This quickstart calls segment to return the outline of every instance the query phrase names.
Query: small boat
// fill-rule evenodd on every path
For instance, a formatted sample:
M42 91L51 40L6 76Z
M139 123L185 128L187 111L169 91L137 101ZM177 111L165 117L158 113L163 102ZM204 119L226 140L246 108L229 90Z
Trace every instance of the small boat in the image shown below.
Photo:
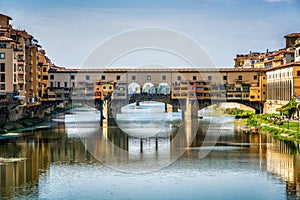
M38 126L36 127L35 128L35 129L40 130L46 129L50 129L50 126Z

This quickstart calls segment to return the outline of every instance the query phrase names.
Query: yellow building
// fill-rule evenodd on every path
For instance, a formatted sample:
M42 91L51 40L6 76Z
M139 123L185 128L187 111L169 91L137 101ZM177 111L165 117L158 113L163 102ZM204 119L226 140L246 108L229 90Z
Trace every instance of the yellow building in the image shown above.
M258 80L254 80L251 82L250 89L250 101L255 101L264 102L266 99L266 77L265 75L261 75Z

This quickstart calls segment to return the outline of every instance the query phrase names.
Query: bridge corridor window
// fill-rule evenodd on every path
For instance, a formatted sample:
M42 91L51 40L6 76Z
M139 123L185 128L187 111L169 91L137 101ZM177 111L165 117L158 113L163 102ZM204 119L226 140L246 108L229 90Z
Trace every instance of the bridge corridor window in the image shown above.
M88 75L86 75L86 80L90 80L90 76Z
M136 80L136 76L134 74L132 77L132 80Z
M238 78L238 80L242 80L242 75L239 75Z
M197 76L193 76L193 80L196 81L197 80Z
M297 71L297 76L300 76L300 71Z
M166 76L164 74L162 77L162 80L166 80Z
M140 93L140 85L134 82L132 84L131 82L128 86L128 94L133 95L141 94ZM124 90L124 88L121 89Z
M253 78L255 80L257 80L257 75L254 75Z
M121 78L120 74L119 76L118 74L116 77L116 80L120 80Z
M105 75L102 75L101 78L103 80L107 79L106 78Z
M151 80L151 76L149 75L147 75L147 80Z
M227 76L223 76L223 80L226 81L227 80Z
M177 76L177 80L180 81L181 81L181 76Z
M212 80L212 77L210 76L208 76L208 80Z
M71 75L71 80L75 80L75 76L73 75Z

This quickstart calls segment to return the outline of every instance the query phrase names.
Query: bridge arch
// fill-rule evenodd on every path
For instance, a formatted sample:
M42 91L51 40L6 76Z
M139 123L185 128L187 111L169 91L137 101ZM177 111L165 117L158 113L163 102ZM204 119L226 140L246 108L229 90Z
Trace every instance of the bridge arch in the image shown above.
M153 83L149 82L148 82L144 84L142 89L142 93L152 94L156 94L156 89Z
M157 94L170 94L171 93L171 89L168 83L160 83L157 88Z
M211 108L212 110L216 109L216 107L224 109L231 108L237 108L239 109L251 111L255 113L258 113L259 109L259 105L257 106L253 104L249 104L242 102L244 103L234 102L223 102L221 103L217 103L209 105L201 106L200 107L199 112L202 112L206 110L207 109Z
M135 82L133 82L129 84L128 87L128 93L129 95L136 94L140 94L141 92L141 88L139 84Z

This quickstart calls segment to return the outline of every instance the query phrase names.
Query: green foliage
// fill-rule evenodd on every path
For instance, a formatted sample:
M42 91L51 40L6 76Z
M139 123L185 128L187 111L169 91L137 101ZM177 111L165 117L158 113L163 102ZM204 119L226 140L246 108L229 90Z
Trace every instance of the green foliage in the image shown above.
M225 109L224 113L230 115L232 115L242 117L247 117L245 116L251 117L249 116L256 114L253 112L248 110L244 110L236 108L228 108L226 109Z
M298 108L298 105L295 98L291 98L289 102L281 107L281 108L276 109L276 111L280 112L281 114L286 115L290 118L295 114Z

